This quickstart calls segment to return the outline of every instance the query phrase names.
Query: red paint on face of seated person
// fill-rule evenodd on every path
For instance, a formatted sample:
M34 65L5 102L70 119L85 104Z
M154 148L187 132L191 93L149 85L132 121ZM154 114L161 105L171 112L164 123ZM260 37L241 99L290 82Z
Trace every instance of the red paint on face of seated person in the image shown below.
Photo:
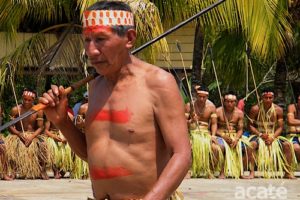
M128 108L124 109L126 110L112 110L102 109L99 113L98 112L94 118L94 120L99 121L109 121L115 123L125 123L129 122L130 118L130 111L129 113Z
M132 174L130 171L122 167L109 167L105 168L95 167L90 167L90 175L92 180L110 179L120 177L128 176Z

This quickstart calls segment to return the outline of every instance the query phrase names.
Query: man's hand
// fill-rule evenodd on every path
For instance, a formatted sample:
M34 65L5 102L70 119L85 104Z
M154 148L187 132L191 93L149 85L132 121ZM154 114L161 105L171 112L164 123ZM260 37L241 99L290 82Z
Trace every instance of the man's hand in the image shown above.
M68 104L67 96L65 93L65 89L61 86L59 87L55 85L52 85L50 90L46 93L44 93L42 97L39 98L39 102L48 105L48 107L44 109L44 112L48 120L52 122L56 125L63 124L68 117L67 112L67 102Z
M267 145L271 145L273 143L274 139L272 136L271 136L267 137L267 139L265 141L266 146Z
M28 135L25 140L25 143L24 143L26 147L29 147L31 144L34 138L34 136L30 135Z
M265 141L268 139L268 134L264 133L262 133L260 137Z
M235 148L237 144L239 139L238 138L234 138L236 139L233 139L231 145L230 144L231 148Z
M222 137L230 146L232 142L233 142L231 138L228 136L224 134Z

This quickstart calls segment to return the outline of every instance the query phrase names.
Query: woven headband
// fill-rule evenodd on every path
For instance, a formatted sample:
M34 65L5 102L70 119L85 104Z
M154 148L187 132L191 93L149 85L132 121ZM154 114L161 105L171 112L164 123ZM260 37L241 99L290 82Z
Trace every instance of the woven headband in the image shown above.
M197 91L196 90L197 94L202 94L206 95L210 94L206 91L198 90Z
M272 92L264 92L263 91L262 96L266 95L270 95L274 96L274 93Z
M226 100L230 100L235 101L237 99L235 95L229 94L230 95L225 95L224 99Z
M90 28L106 26L122 26L120 25L127 26L134 26L134 18L133 13L129 12L130 11L118 10L88 10L83 12L83 29Z
M36 97L35 93L34 93L30 91L24 91L22 96L30 96L34 98Z

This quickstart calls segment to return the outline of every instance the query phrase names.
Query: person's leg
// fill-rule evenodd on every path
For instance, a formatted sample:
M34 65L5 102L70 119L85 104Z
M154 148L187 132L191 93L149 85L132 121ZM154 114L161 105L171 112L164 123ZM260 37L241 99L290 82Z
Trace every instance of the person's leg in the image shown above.
M212 143L212 149L213 157L211 163L211 168L212 174L209 174L209 177L210 179L215 177L214 176L213 174L215 171L219 162L219 152L220 146L219 148L218 144L214 143Z
M49 178L46 171L47 159L47 147L46 142L40 139L39 140L39 151L38 158L40 166L41 178L45 180L48 180Z
M2 164L3 174L3 179L6 180L13 180L8 174L8 166L6 154L6 150L5 145L3 141L2 142L0 141L1 142L0 145L0 163Z
M224 159L225 157L225 152L226 154L225 149L225 148L224 144L225 146L223 139L221 137L217 137L217 141L219 146L220 146L223 156L224 154ZM220 172L219 179L225 179L224 169L225 165L225 159L224 160L221 164L221 168ZM219 157L219 161L220 163L220 159Z
M248 176L246 176L242 175L241 178L244 179L253 179L255 175L254 171L255 163L255 156L256 150L258 146L258 143L256 141L252 141L251 143L250 141L250 146L246 146L244 147L243 164L249 168L250 172Z
M283 141L282 144L282 149L285 156L287 162L286 164L286 168L284 178L293 179L295 179L296 178L293 173L292 166L291 167L292 163L293 155L294 152L292 152L291 144L289 142L285 141Z
M295 137L293 141L294 149L296 157L298 162L300 162L300 147L299 138L297 137ZM294 141L295 139L295 143Z

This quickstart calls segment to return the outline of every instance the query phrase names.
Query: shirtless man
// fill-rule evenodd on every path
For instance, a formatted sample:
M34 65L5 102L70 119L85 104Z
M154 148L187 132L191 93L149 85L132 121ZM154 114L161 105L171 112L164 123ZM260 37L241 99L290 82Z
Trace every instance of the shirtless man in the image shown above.
M299 163L300 161L300 92L297 96L297 103L295 104L290 104L288 107L287 121L289 128L289 133L288 137L291 138L293 144L296 157Z
M8 139L9 142L8 145L11 150L10 158L14 159L13 160L13 165L18 165L12 167L20 172L27 178L36 178L40 175L44 179L48 179L46 172L46 146L43 140L39 136L42 132L44 127L43 124L43 111L40 111L28 117L17 123L13 126L9 127L9 130L12 135ZM19 105L12 108L10 115L12 119L16 118L26 112L30 110L34 104L34 101L36 97L36 93L32 90L28 89L24 89L22 95L22 104ZM21 140L24 145L20 144ZM33 141L36 144L32 145ZM17 150L15 153L15 148Z
M218 152L219 148L216 141L217 122L216 107L212 102L208 100L209 93L205 87L198 84L194 88L197 96L195 101L192 106L189 102L186 106L186 112L190 114L188 120L189 129L191 134L192 140L192 151L193 156L192 169L192 177L198 177L202 175L205 175L211 178L213 177L214 167L215 169L218 159Z
M128 5L123 2L115 1L102 1L94 4L84 12L83 27L84 46L90 62L100 75L89 83L89 97L88 110L86 115L85 134L79 131L72 122L66 116L67 95L64 94L64 88L55 86L40 98L40 102L49 105L45 112L46 116L62 131L71 147L81 158L88 161L94 195L97 200L109 199L116 200L142 199L147 200L165 200L171 196L186 175L191 163L191 153L186 122L184 112L184 104L173 76L162 69L146 63L130 54L136 40L136 32L133 20L133 15ZM92 22L103 25L96 26ZM107 10L114 10L112 13Z
M81 105L77 114L77 117L75 119L75 123L77 128L80 129L84 134L85 130L85 123L86 113L88 109L88 103L88 102Z
M231 91L224 94L223 99L223 103L224 109L222 106L218 108L217 107L218 127L217 133L218 137L218 142L221 147L225 159L223 163L219 178L223 179L227 176L231 176L237 178L241 177L244 178L243 173L243 166L240 164L243 160L242 156L239 152L244 151L247 147L247 152L251 151L249 147L246 146L246 139L242 137L243 131L243 126L244 114L241 110L236 107L237 98L234 92Z
M6 146L4 140L2 139L2 135L0 132L0 171L1 177L5 180L12 180L12 179L8 174L8 167L6 151ZM2 105L0 103L0 126L2 125L3 113Z
M273 103L274 97L274 93L272 89L266 88L261 95L262 99L261 103L256 105L252 106L249 114L250 119L249 124L249 129L253 135L250 139L251 145L254 151L258 150L258 156L257 160L258 170L262 172L264 177L268 178L273 177L279 177L275 174L283 168L285 172L284 178L294 179L293 171L291 167L293 159L293 153L291 150L291 143L284 138L280 136L283 130L283 109L279 106ZM271 155L282 155L282 150L285 156L278 156L275 161ZM254 166L254 159L252 159L250 165ZM254 172L254 167L250 170ZM281 166L276 168L275 166Z

